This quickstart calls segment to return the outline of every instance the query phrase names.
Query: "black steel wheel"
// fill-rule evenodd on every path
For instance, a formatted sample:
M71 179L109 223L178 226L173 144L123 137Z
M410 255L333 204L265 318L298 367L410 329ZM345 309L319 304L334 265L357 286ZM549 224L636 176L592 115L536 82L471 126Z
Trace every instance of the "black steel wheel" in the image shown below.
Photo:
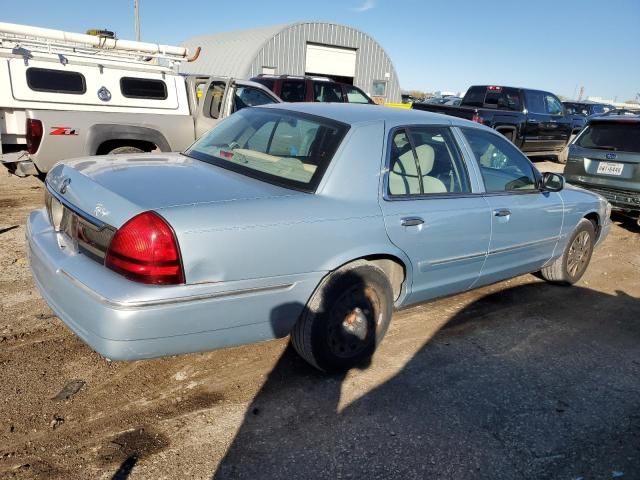
M313 295L292 332L292 343L297 352L306 360L318 369L329 372L344 371L354 367L366 366L386 331L390 322L393 308L393 297L391 285L383 270L375 265L365 262L357 262L335 272L325 279Z

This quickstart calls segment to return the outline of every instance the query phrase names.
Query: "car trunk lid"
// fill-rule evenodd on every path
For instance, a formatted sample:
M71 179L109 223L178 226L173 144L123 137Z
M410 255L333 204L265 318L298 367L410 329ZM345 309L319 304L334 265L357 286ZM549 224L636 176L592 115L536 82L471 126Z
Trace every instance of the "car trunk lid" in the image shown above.
M142 155L121 155L109 157L89 157L58 165L47 175L47 188L60 200L95 224L104 223L116 228L137 214L149 210L160 211L174 206L216 202L223 202L291 195L297 192L263 182L178 154Z

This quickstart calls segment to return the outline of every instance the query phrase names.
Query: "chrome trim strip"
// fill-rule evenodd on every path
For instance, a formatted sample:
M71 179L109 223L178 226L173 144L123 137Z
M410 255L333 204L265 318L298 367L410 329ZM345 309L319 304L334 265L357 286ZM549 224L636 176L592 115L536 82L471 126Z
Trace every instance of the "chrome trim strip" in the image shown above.
M49 183L46 183L47 191L57 200L65 207L84 220L90 223L94 226L100 230L104 228L110 228L115 230L115 228L104 222L81 210L77 207L72 204L53 189Z
M258 293L264 293L274 291L287 290L293 287L295 283L284 284L265 287L248 288L244 289L229 291L207 293L162 299L154 300L127 302L122 302L113 300L105 297L78 280L63 269L58 269L57 272L69 279L73 284L102 303L113 308L129 310L165 305L191 302L214 299Z
M471 260L484 257L488 254L485 252L481 252L477 253L466 255L442 259L429 262L423 262L426 264L425 267L430 266L439 266L462 261L467 260ZM423 271L421 263L420 270Z
M553 237L548 237L543 239L531 241L509 246L491 250L489 251L489 255L508 252L522 248L534 246L552 242L557 242L560 238L560 236L555 236Z

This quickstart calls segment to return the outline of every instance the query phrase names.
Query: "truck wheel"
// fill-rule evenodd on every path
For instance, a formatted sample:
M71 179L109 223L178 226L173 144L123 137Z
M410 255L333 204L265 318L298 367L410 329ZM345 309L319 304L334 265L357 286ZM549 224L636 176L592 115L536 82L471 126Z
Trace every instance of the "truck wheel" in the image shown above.
M389 325L393 309L393 300L392 287L387 277L382 269L365 261L357 261L329 275L318 287L312 296L295 326L291 335L292 344L299 355L316 368L328 372L346 371L353 367L366 366L370 360L377 346L384 336Z
M144 153L144 150L141 149L136 147L130 146L123 146L115 148L108 152L108 154L112 155L117 154L138 153Z
M543 268L540 273L545 280L555 283L570 285L578 282L585 272L589 264L592 254L595 242L595 233L594 224L589 220L583 218L578 224L567 244L562 255L551 264Z

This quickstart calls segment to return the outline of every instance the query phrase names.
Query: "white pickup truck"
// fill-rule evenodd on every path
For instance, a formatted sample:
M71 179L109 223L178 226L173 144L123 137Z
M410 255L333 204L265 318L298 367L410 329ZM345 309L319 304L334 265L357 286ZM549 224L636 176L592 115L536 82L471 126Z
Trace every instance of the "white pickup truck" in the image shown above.
M256 82L205 75L180 75L174 68L179 62L192 60L200 51L191 54L186 48L114 39L106 36L88 35L0 22L0 162L18 176L45 174L57 161L80 156L137 152L182 150L221 119L244 107L282 101L272 92Z

